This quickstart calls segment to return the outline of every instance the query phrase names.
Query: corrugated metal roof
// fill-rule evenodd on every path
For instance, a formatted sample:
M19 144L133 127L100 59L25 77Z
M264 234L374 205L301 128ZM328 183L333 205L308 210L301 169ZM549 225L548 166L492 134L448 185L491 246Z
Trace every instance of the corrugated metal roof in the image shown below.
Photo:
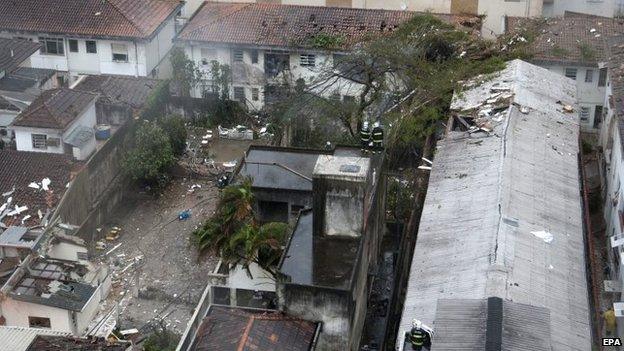
M399 334L399 344L414 317L435 328L436 307L438 299L482 299L492 296L548 309L551 315L550 330L553 350L590 350L590 332L578 165L579 122L577 113L563 113L563 105L576 105L575 86L572 80L516 59L508 64L507 68L495 76L483 78L477 86L456 96L451 107L456 112L470 107L481 109L494 90L508 89L512 94L506 112L487 121L492 130L490 135L453 131L438 144L421 221L410 274ZM549 232L553 241L547 242L531 232Z
M0 326L0 343L3 351L26 351L37 335L43 335L66 336L71 335L71 333L57 331L46 329L5 326Z

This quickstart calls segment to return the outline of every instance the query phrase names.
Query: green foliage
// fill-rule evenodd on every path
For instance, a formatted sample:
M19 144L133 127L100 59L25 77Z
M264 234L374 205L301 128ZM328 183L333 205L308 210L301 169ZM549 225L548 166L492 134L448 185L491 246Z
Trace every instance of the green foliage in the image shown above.
M387 193L387 204L386 206L390 214L390 218L396 221L405 222L409 220L410 213L413 208L413 194L411 182L402 181L398 178L390 177L392 178L388 178Z
M551 50L552 54L557 57L564 57L569 54L569 51L557 45L554 45Z
M134 146L125 156L123 162L123 170L136 181L150 186L161 187L167 183L169 178L168 172L175 163L174 154L168 137L164 130L154 122L146 121L141 121L133 134Z
M319 33L308 39L308 44L314 48L329 49L337 48L341 46L344 42L345 38L341 36L332 35L325 33Z
M179 335L171 331L161 328L147 338L143 345L143 351L173 351L175 350L180 339Z
M142 119L154 120L156 118L165 114L168 102L170 97L169 88L170 81L166 80L158 83L154 90L152 92L147 98L146 103L145 103L141 112L140 117Z
M175 47L171 50L170 59L172 67L172 80L178 93L183 96L189 96L192 89L194 89L201 80L203 75L202 71L197 67L196 63L188 58L182 48Z
M193 233L200 252L210 251L219 253L223 261L229 265L240 265L246 269L253 263L257 264L268 272L277 274L276 267L282 252L281 248L289 231L288 225L284 223L268 223L261 225L254 220L254 213L253 209L254 197L251 191L251 179L245 179L242 183L228 186L222 192L218 201L216 213Z
M581 57L584 61L593 61L595 58L596 54L594 50L589 44L585 43L580 43L579 46Z
M167 135L175 157L181 156L184 152L186 148L186 142L188 135L185 124L184 119L180 116L175 115L161 118L158 121L158 123Z
M212 92L218 96L222 100L227 100L229 97L229 87L231 79L231 70L230 66L226 64L222 65L217 61L211 61L211 72Z

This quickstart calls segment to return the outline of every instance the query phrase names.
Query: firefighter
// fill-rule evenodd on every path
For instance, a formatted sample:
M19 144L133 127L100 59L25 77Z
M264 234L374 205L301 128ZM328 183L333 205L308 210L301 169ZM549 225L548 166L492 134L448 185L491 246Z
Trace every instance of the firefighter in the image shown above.
M418 320L414 320L412 324L412 328L409 334L409 341L411 345L413 350L421 350L425 344L426 339L428 336L426 332L422 327L422 323Z
M381 126L380 122L375 122L373 126L372 135L372 137L373 149L375 153L380 153L383 149L383 142L384 134L383 129Z
M368 121L364 121L362 126L360 130L361 146L361 151L363 152L367 152L370 142L371 136L371 132Z

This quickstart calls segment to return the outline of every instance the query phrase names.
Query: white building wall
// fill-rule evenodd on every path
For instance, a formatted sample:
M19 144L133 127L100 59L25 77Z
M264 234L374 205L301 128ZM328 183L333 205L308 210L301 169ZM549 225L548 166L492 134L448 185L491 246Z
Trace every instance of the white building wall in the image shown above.
M605 101L606 87L599 87L599 67L595 66L594 67L569 65L568 66L556 65L539 65L564 76L566 68L572 68L577 70L576 84L577 88L577 96L579 108L578 112L580 117L580 108L585 107L589 108L590 115L586 121L581 120L581 127L583 131L590 132L598 132L595 126L596 106L604 106ZM588 70L592 71L591 76L593 77L589 83L585 81L586 75ZM600 123L598 123L597 128L600 128Z
M265 271L256 264L253 263L248 267L252 277L249 277L248 272L241 267L237 265L234 269L230 270L227 281L227 286L234 289L259 290L276 292L276 287L275 280L269 273Z
M97 313L99 308L100 300L100 291L102 288L102 286L98 286L97 290L95 292L91 297L91 298L86 304L80 312L75 312L76 318L76 331L78 335L84 334L89 325Z
M146 70L146 74L150 74L160 64L172 47L173 43L172 40L175 35L175 21L173 17L168 21L167 21L155 37L149 42L145 44Z
M86 247L66 242L60 242L51 246L47 253L47 256L53 259L65 260L70 261L79 261L78 254L80 252L84 253L88 253L88 249Z
M543 15L548 17L561 16L567 11L583 13L608 17L612 17L617 13L619 0L553 0L550 2L545 2Z
M347 96L355 97L360 93L362 86L345 79L333 82L331 88L318 84L322 73L333 66L333 56L331 52L308 51L303 50L289 53L290 70L285 71L283 75L273 78L266 78L264 70L266 50L249 48L242 49L243 53L243 62L233 62L232 54L233 50L229 47L204 44L206 45L185 45L185 52L190 59L194 61L204 71L205 81L192 92L192 97L202 97L202 91L210 86L210 78L211 61L215 60L221 64L227 64L232 68L233 76L230 88L230 97L234 98L234 88L239 87L244 88L247 107L253 110L260 110L264 105L265 101L264 90L267 83L271 81L276 84L281 83L285 77L294 85L298 79L303 79L308 87L314 86L317 92L327 97L337 94L343 98ZM301 66L301 54L315 54L315 67ZM202 49L211 50L212 54L206 61L206 66L202 62ZM252 50L258 51L258 63L252 63ZM253 100L252 89L258 89L259 97L257 101Z
M2 314L6 319L6 325L10 326L29 327L29 322L28 317L36 317L49 318L52 331L53 330L67 332L75 334L76 332L72 326L70 312L62 309L38 304L15 300L9 297L1 302L1 310Z
M64 149L62 141L57 147L49 146L45 149L36 149L32 147L32 134L43 134L47 135L47 138L58 138L62 139L61 131L52 129L35 128L25 127L12 127L15 133L16 149L19 151L29 151L34 152L55 153L60 154L64 153Z

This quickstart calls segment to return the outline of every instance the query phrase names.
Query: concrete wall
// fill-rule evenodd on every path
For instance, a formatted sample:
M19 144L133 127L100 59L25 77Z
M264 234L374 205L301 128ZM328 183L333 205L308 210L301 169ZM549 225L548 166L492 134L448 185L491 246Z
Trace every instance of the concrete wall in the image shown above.
M545 2L543 15L549 17L558 16L562 16L565 11L570 11L602 16L609 17L613 17L618 12L619 6L619 0L553 0L550 2Z

